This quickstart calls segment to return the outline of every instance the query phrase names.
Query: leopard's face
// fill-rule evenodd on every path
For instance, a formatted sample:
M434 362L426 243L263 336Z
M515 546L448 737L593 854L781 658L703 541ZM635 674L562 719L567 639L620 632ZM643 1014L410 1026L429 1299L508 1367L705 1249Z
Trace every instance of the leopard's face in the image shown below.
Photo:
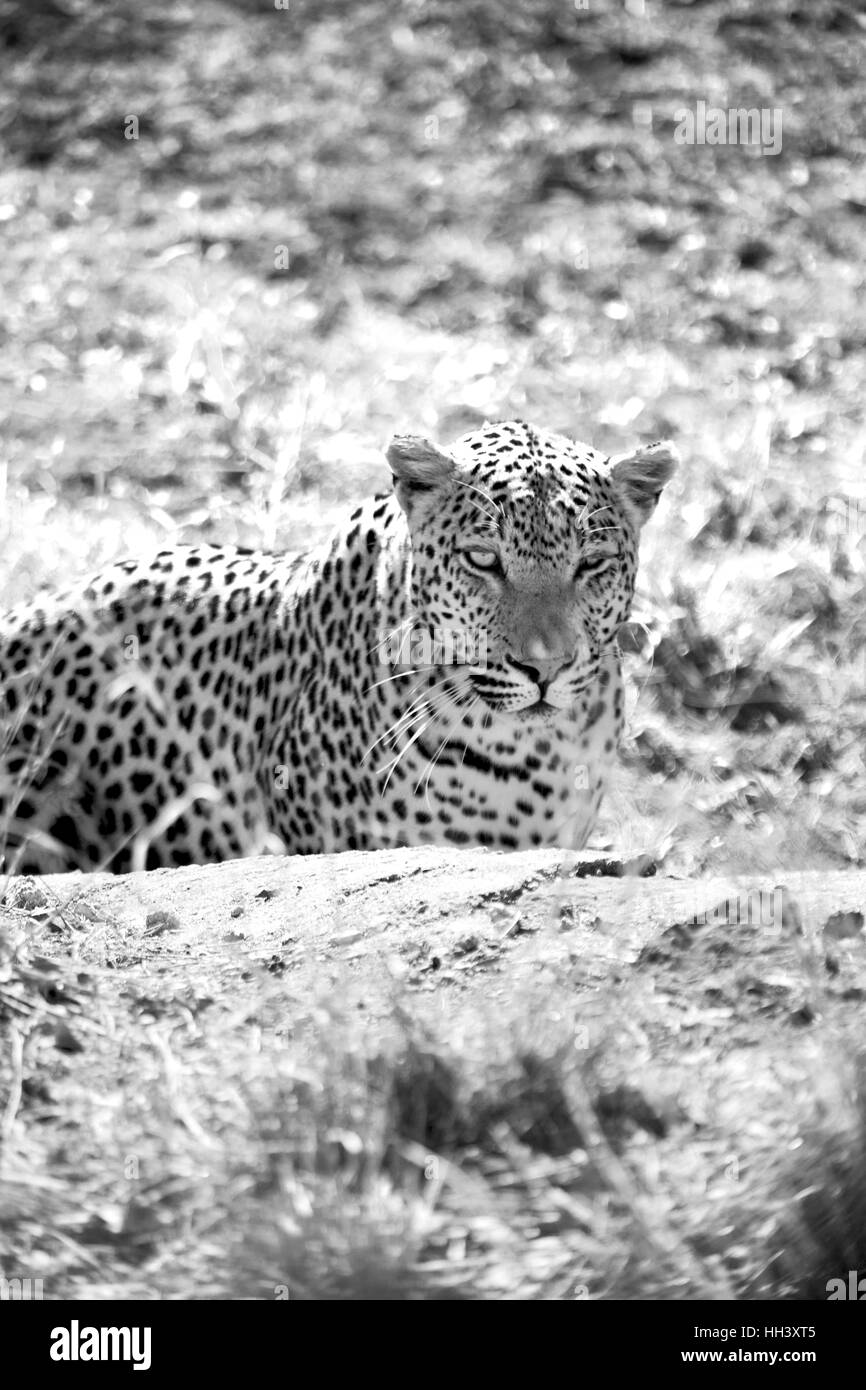
M571 709L613 647L620 625L627 619L634 592L640 525L673 468L671 451L663 445L630 458L623 470L592 449L518 423L487 426L463 438L445 455L423 441L397 440L389 453L401 502L407 513L412 544L412 597L418 620L440 638L440 651L459 665L462 682L488 712L513 720L550 722Z

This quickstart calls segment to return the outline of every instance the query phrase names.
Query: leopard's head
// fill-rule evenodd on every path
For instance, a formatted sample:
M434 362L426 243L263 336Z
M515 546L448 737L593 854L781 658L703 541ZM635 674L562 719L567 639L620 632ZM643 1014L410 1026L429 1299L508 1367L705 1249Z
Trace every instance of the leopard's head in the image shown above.
M415 620L439 639L444 664L454 661L479 702L493 714L525 720L556 718L569 709L597 672L629 613L635 585L639 536L678 460L674 446L664 441L611 459L587 446L517 421L482 426L444 450L420 436L398 436L387 452L399 501L407 517L412 553L411 583Z

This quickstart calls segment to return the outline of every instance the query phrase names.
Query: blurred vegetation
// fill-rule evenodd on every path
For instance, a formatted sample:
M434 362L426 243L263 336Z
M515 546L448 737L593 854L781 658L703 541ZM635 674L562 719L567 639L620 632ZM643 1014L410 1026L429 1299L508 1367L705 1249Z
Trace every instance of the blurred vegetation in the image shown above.
M42 1279L50 1299L494 1299L589 1300L826 1299L827 1281L866 1267L866 1058L861 1045L866 959L861 913L841 914L814 932L734 923L704 929L672 924L634 959L611 961L611 936L599 929L600 957L578 946L580 907L565 901L559 919L503 933L494 916L445 922L428 913L396 933L315 931L313 950L279 889L265 889L274 915L256 922L252 891L236 882L232 932L191 908L190 883L175 879L177 915L146 911L146 892L99 891L95 881L17 880L0 916L0 1274Z
M446 440L485 418L527 417L609 449L668 434L680 441L686 464L648 539L630 660L638 692L619 795L611 799L601 841L654 851L676 869L863 861L865 620L863 603L864 457L866 134L860 96L866 24L857 4L748 0L643 4L408 0L396 10L378 0L217 3L164 0L1 0L0 381L4 452L1 577L7 602L125 551L200 537L302 548L331 525L337 506L388 483L379 451L391 430L418 429ZM676 111L696 103L781 109L783 151L676 143Z

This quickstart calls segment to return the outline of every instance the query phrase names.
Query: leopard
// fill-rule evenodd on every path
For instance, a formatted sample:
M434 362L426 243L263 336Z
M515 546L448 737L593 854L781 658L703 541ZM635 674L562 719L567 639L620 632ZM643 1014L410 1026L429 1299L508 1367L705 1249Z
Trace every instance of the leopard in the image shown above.
M302 554L206 543L165 547L150 556L112 562L93 578L33 597L0 617L0 873L9 874L166 869L268 853L311 855L435 845L513 851L549 846L583 847L594 829L624 728L624 688L619 636L633 605L641 534L679 460L670 440L639 446L615 456L519 419L480 424L445 448L422 435L395 435L385 450L392 485L349 512L330 536Z

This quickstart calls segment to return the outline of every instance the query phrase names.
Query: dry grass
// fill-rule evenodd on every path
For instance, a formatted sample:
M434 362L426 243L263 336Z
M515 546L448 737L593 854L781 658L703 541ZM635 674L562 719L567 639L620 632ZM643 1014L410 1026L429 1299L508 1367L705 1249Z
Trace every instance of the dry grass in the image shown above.
M144 928L107 920L79 886L58 903L50 890L21 883L4 913L0 939L0 1018L11 1047L2 1065L6 1095L0 1236L5 1277L43 1278L47 1297L326 1299L688 1299L825 1298L827 1280L862 1266L864 1253L862 1063L849 964L828 988L793 935L770 947L759 933L745 932L725 974L719 931L688 945L673 935L658 963L647 957L586 987L586 964L568 953L569 920L541 934L524 970L508 972L507 1006L495 984L508 963L486 960L479 941L443 942L441 971L398 969L387 955L362 979L338 950L300 976L290 943L272 953L259 938L167 951L164 942L186 925L171 913L151 913ZM802 997L825 1026L804 1030ZM862 942L854 946L862 994Z

